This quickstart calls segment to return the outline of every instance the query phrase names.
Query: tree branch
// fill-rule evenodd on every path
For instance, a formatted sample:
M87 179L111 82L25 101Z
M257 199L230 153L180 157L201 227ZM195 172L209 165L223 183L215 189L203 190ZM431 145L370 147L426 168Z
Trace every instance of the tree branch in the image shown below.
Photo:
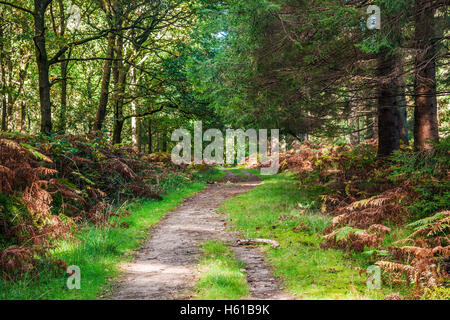
M1 4L7 5L19 10L30 14L34 16L35 13L32 11L23 7L16 5L15 4L4 1L0 1L0 5Z
M130 115L123 117L122 118L123 121L127 120L131 118L142 118L146 116L154 114L160 112L164 109L164 106L162 106L157 109L140 114Z

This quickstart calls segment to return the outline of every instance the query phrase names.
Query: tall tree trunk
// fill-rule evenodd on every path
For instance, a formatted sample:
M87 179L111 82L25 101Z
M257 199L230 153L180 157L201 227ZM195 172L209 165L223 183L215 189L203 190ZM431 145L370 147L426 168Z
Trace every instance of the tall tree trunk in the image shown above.
M153 135L152 124L152 120L150 116L148 119L148 125L147 129L148 133L148 154L151 154L153 151L152 147L153 141Z
M167 152L168 150L168 145L167 132L167 128L165 127L162 132L162 150L163 152Z
M364 118L364 124L367 129L364 135L365 140L366 139L377 139L377 133L376 135L377 127L377 122L376 109L375 105L372 100L368 100L365 110L367 111L367 113Z
M123 128L124 122L124 120L122 119L116 119L114 123L113 134L113 144L120 144L122 140L121 136Z
M139 152L142 152L142 122L141 118L137 118L136 120L137 132L137 147Z
M359 117L356 117L348 121L351 129L354 131L352 132L351 132L349 136L349 140L352 145L359 145L361 140L360 133L360 121Z
M4 38L3 39L4 31L4 25L0 24L0 61L1 83L1 104L2 102L1 111L2 111L1 116L1 131L4 131L3 132L7 130L7 102L6 93L7 89L6 76L6 62L4 46L3 42Z
M131 121L131 130L132 144L133 148L137 149L138 150L138 131L137 127L138 123L138 118L132 116ZM136 82L137 80L136 73L136 69L135 67L131 67L130 72L130 91L132 95L133 97L134 95ZM136 114L137 112L136 100L131 101L131 110L132 114Z
M7 117L8 119L7 110L7 96L6 92L7 88L6 83L6 71L4 65L4 61L2 58L1 65L1 71L2 77L1 75L2 87L2 108L1 127L1 131L5 132L6 130L7 132Z
M19 129L21 133L24 133L26 129L26 114L27 112L26 107L26 103L23 101L21 104L21 108L20 113L21 113Z
M394 151L400 149L399 124L399 114L397 102L397 91L396 86L395 71L397 59L389 53L386 49L379 52L378 63L379 93L378 94L378 134L379 138L378 155L381 156L389 156Z
M60 66L61 70L61 95L60 100L61 98L60 104L61 102L59 117L58 131L65 131L67 126L67 72L67 68L68 64L66 61L62 61ZM62 55L61 59L65 60L66 54Z
M13 111L13 107L22 93L24 88L25 81L27 78L27 72L30 62L31 58L31 54L30 56L24 57L22 58L21 67L19 74L19 86L17 92L17 94L12 98L10 102L10 107ZM24 116L22 116L22 106L24 106L25 101L23 101L19 112L21 116L17 118L17 126L19 131L22 132L26 129L25 128ZM23 55L25 54L22 50L21 54Z
M397 88L399 89L398 93L397 102L399 106L399 133L401 141L406 145L409 145L408 129L407 124L407 104L405 94L405 83L404 78L400 83L399 87Z
M52 0L34 0L35 8L34 16L35 28L35 35L34 39L36 55L36 60L38 68L39 88L41 115L41 133L49 135L52 131L52 117L50 93L49 68L49 64L46 47L45 38L45 11Z
M416 69L415 84L415 119L414 128L415 148L418 150L432 150L432 142L437 142L439 139L438 126L436 88L436 62L435 57L437 53L437 45L435 37L434 22L434 14L433 1L427 0L416 0L416 18L415 37L417 53L415 64Z
M7 68L8 72L8 77L7 86L9 90L7 92L7 127L9 126L10 131L15 129L14 116L14 100L11 91L13 87L13 67L11 57L10 55L8 58Z
M106 116L109 97L109 90L111 75L112 68L112 64L114 57L115 34L111 33L108 36L108 49L106 59L104 63L103 70L100 98L95 121L93 128L94 131L98 131L102 130L104 120Z
M407 124L407 112L406 89L406 84L404 71L404 67L405 59L403 54L399 54L395 56L396 60L396 87L397 91L396 96L398 108L399 124L399 133L400 139L405 145L409 145L408 129Z
M117 60L114 65L115 88L114 103L114 116L113 139L113 144L117 144L121 143L121 136L124 123L123 115L124 93L125 95L126 77L129 69L125 67L123 61L123 38L120 33L117 38L116 47L116 56Z
M66 122L67 104L67 74L68 62L64 61L66 58L66 54L63 54L60 59L63 60L60 65L61 74L60 72L61 80L61 98L60 96L61 101L59 121L58 129L61 131L65 131L67 126ZM59 35L62 39L65 35L66 25L63 0L58 0L59 8L60 30Z

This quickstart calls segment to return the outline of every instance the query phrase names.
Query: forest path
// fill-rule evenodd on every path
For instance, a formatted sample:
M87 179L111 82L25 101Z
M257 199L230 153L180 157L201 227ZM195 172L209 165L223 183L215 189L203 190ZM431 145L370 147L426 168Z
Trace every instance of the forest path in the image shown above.
M197 274L196 266L202 254L199 244L208 240L225 241L233 244L239 237L239 233L227 231L225 219L217 212L221 203L240 194L247 192L260 184L260 179L246 172L241 172L248 176L244 177L226 170L227 174L223 182L208 186L205 190L186 200L175 210L171 213L152 231L152 235L135 257L134 261L123 267L124 274L116 286L111 299L124 300L154 300L187 299L192 298L192 289L195 284ZM264 262L264 256L258 247L233 246L232 248L236 254L236 258L245 264L250 293L249 299L290 299L289 295L283 294L280 283L273 277L271 267Z

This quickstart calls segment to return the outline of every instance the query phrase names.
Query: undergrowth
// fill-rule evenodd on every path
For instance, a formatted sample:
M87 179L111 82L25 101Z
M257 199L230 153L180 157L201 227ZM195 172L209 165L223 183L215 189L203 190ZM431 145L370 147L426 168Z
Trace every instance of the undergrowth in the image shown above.
M319 191L320 207L322 214L332 217L331 224L322 231L323 237L321 249L341 249L355 256L366 257L367 263L376 264L382 268L384 283L400 287L409 287L410 291L401 297L392 296L397 299L419 299L425 294L429 297L447 296L450 270L449 208L450 138L444 138L435 148L433 152L419 153L407 148L397 152L389 159L377 159L376 141L370 141L355 147L347 145L339 146L315 145L309 142L282 155L282 168L296 173L301 189L311 191Z
M175 208L186 198L203 189L204 183L193 183L172 189L162 201L148 200L137 201L122 208L130 214L110 218L109 224L100 226L89 223L80 228L72 238L57 242L56 247L49 252L50 260L43 260L40 264L35 266L32 273L26 273L21 277L13 282L0 279L0 299L97 299L108 294L111 288L110 280L118 276L120 263L131 261L133 257L133 250L138 249L140 245L149 235L149 228L159 222L162 217ZM53 267L53 260L63 260L69 265L75 265L81 268L81 290L69 290L66 285L67 277L66 273Z
M278 241L280 245L279 249L268 246L263 246L268 261L274 268L274 275L282 279L287 291L300 299L379 299L392 292L392 288L384 286L380 291L368 291L366 285L367 276L359 271L359 267L366 262L365 257L354 257L350 254L335 249L323 250L319 247L322 241L321 232L332 224L332 217L320 213L320 204L317 200L320 190L308 190L300 187L293 175L284 173L273 177L266 177L261 185L249 192L232 199L224 203L222 209L235 229L239 230L244 238L264 238Z
M64 274L69 262L63 259L55 259L53 254L62 241L73 241L81 229L91 225L101 228L116 228L121 227L110 221L130 215L128 209L116 210L128 202L140 199L148 199L162 200L167 191L184 187L196 181L204 181L203 176L215 179L222 174L215 169L205 166L198 168L190 168L173 165L169 154L143 154L126 145L111 145L102 133L76 136L67 134L35 137L12 133L0 134L0 278L10 281L17 281L26 276L34 275L40 277L38 269L43 265L49 265L50 270Z

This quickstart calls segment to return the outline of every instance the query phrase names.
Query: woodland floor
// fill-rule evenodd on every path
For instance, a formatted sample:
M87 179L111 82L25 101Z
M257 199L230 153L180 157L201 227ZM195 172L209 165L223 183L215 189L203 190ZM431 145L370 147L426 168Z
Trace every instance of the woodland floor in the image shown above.
M122 268L123 275L114 287L111 299L140 299L149 300L172 299L190 299L195 298L195 291L194 287L200 276L197 265L202 257L201 244L210 241L216 241L227 244L245 272L249 288L246 299L292 299L290 295L285 293L279 281L274 278L271 267L265 262L264 254L259 248L235 245L236 240L240 239L239 232L229 230L226 220L218 211L223 202L251 190L260 184L259 178L245 171L238 174L228 171L224 181L209 186L203 191L186 200L175 210L171 213L155 228L151 232L151 237L137 253L134 260Z

